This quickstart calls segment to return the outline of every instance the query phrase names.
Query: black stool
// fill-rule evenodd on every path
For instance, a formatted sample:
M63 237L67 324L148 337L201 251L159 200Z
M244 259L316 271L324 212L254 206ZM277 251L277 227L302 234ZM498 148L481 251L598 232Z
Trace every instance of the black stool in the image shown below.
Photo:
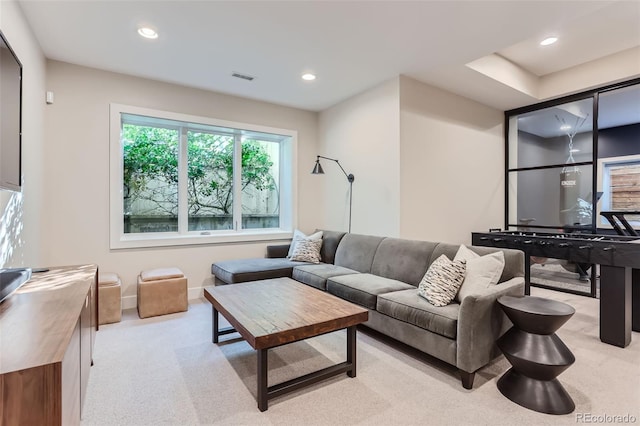
M517 404L536 411L549 414L569 414L575 409L575 404L556 377L576 361L573 354L555 333L575 312L574 308L564 303L548 299L528 296L523 297L503 296L498 299L498 303L514 325L496 343L512 366L498 381L497 386L501 393Z

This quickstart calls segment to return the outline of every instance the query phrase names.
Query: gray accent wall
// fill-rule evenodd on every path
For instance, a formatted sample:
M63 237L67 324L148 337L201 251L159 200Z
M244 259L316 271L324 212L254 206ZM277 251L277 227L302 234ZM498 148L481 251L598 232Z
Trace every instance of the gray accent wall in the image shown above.
M630 155L636 155L640 154L640 124L631 124L633 125L622 126L599 130L598 143L598 158L625 156Z

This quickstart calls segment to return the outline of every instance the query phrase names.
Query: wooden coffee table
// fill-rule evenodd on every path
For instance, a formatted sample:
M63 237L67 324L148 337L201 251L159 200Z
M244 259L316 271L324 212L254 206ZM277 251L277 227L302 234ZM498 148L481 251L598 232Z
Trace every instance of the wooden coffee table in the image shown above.
M349 377L356 377L356 325L368 320L368 310L324 292L288 278L273 279L205 288L204 292L205 298L212 304L213 342L218 343L220 335L237 332L257 351L257 400L260 412L268 409L268 400L299 389L317 382L346 372ZM268 386L268 349L282 345L339 330L347 328L347 348L346 361L279 384ZM233 327L220 330L218 323L218 313L222 314Z

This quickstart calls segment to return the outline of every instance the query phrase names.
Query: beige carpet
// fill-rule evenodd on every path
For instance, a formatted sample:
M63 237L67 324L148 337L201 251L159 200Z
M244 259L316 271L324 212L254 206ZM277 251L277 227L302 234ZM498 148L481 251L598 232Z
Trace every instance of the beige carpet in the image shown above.
M454 368L372 332L358 331L357 378L340 376L269 402L269 410L261 413L256 407L256 355L247 343L231 335L221 337L229 341L219 345L211 344L211 306L206 302L190 302L189 312L139 320L135 310L126 311L120 323L101 326L97 337L82 425L196 425L200 424L275 425L462 425L574 424L585 422L587 416L632 416L636 424L640 423L640 333L634 332L631 345L624 349L601 343L598 337L598 300L534 288L533 295L553 298L573 305L578 311L558 333L576 356L576 363L558 377L577 404L575 412L564 416L545 415L522 408L503 397L496 387L496 381L510 366L503 356L478 372L473 391L464 390ZM271 384L344 360L346 334L341 331L271 350L269 354Z

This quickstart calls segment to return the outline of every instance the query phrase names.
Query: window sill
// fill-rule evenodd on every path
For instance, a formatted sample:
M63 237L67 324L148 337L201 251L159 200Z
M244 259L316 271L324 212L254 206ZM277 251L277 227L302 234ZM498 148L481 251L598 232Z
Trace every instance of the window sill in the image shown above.
M217 231L214 235L197 233L182 235L175 233L166 233L130 234L121 236L120 239L112 239L110 245L110 249L150 248L197 245L227 244L234 243L252 243L292 239L293 232L279 229L277 230L249 230L242 232L229 231L221 232Z

